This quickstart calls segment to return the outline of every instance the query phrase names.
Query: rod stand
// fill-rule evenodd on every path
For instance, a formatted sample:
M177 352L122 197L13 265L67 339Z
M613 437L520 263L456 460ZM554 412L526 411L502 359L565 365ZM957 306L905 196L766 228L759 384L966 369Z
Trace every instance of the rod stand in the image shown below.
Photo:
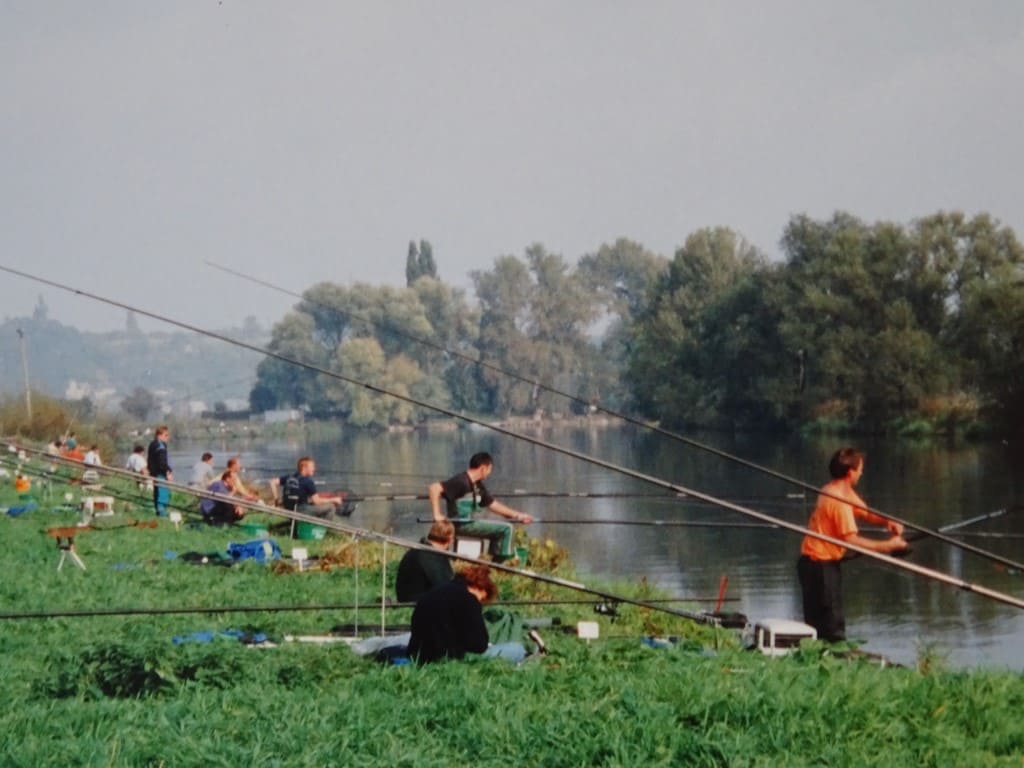
M70 558L72 562L84 571L86 567L84 563L74 548L74 536L56 536L57 547L61 554L57 567L58 573L62 568L66 559Z

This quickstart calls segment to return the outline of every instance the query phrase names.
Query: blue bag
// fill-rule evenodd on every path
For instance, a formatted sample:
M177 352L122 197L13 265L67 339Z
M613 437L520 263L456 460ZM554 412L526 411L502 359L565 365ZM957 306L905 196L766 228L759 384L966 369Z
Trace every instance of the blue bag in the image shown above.
M235 562L251 558L260 563L264 563L281 558L281 551L275 540L267 538L241 543L232 542L228 544L227 553Z

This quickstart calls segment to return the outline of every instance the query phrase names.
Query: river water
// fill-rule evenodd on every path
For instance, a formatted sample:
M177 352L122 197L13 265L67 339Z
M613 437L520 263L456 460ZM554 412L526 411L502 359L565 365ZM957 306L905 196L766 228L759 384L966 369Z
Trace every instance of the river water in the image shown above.
M318 482L324 490L346 487L361 495L423 494L431 479L443 479L464 467L471 453L485 449L495 456L496 468L487 485L496 496L538 519L528 530L531 536L549 537L568 549L581 579L599 577L649 581L674 595L704 598L701 608L713 609L723 577L727 582L725 610L742 612L752 619L766 617L801 618L800 599L795 570L801 536L786 529L749 527L756 519L695 499L650 496L664 491L634 477L550 449L554 445L803 526L814 504L814 492L690 445L633 427L547 428L528 434L546 445L538 445L481 428L375 435L353 432L338 441L317 444L304 438L266 442L225 441L218 445L172 445L172 457L180 477L204 449L214 451L218 467L229 453L242 455L249 481L289 472L299 454L312 454L318 461ZM1019 447L1002 443L964 443L863 440L855 444L868 455L858 491L872 507L933 529L1006 508L1006 515L961 529L963 541L1017 561L1024 560L1024 512L1011 509L1024 499L1024 485L1017 470L1024 456ZM1024 668L1024 610L862 557L843 566L848 636L866 640L865 649L911 665L921 652L946 658L951 665ZM835 439L765 436L739 437L717 434L688 434L689 439L817 487L826 482L828 458L840 444ZM918 540L909 561L1000 592L1024 598L1024 574L936 540ZM361 504L351 522L412 539L421 537L427 526L416 520L430 515L427 501L374 501ZM626 526L614 521L651 522L711 521L744 524L736 527ZM603 498L509 498L519 492L606 494Z

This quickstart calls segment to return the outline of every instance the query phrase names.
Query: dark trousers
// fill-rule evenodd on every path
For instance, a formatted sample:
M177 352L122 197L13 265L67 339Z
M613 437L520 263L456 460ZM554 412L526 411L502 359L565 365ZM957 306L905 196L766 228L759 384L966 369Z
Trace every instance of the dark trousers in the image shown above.
M817 630L818 638L831 642L846 640L845 621L842 602L842 575L839 561L817 561L803 554L798 561L797 568L799 580L802 588L804 621Z

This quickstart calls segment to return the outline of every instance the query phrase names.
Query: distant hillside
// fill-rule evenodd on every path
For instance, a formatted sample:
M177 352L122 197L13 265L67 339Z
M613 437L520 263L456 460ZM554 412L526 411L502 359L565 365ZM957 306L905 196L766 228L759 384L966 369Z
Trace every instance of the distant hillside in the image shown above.
M125 331L101 333L83 332L50 319L38 309L33 317L7 318L0 325L0 394L21 393L24 387L24 374L18 330L23 331L30 383L33 390L59 398L76 399L87 397L103 409L117 409L121 400L138 386L157 394L162 404L182 411L189 401L204 401L209 408L219 401L247 400L261 356L229 344L187 332L142 333L129 315ZM225 329L219 333L264 347L269 342L269 334L251 318L243 328Z

